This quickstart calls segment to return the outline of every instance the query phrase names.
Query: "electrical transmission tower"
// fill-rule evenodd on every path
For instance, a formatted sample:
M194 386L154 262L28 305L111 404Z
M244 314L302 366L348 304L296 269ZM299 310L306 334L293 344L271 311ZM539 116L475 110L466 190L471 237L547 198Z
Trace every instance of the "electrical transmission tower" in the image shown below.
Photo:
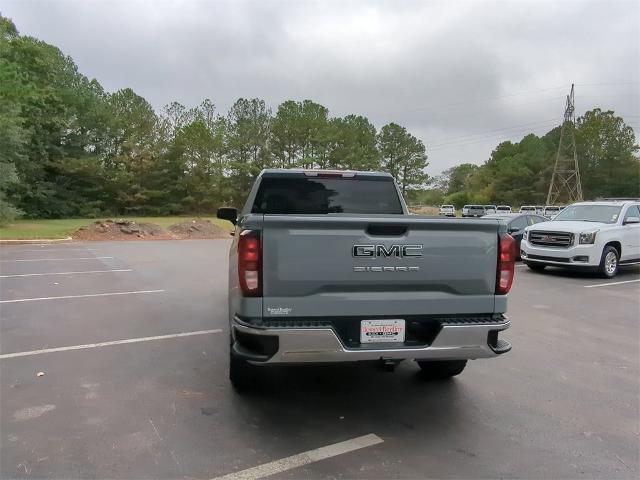
M567 97L563 123L561 129L560 139L556 157L555 165L549 189L546 203L547 205L568 204L583 200L582 190L577 156L575 134L574 84L572 84L570 93Z

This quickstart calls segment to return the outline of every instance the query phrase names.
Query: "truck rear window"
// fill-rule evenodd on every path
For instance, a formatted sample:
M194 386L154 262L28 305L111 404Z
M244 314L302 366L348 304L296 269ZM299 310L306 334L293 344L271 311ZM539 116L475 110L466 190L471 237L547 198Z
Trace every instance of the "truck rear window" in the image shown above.
M260 184L252 209L252 213L273 214L317 214L340 213L365 214L403 214L403 212L398 193L391 178L387 177L331 178L282 177L263 177Z

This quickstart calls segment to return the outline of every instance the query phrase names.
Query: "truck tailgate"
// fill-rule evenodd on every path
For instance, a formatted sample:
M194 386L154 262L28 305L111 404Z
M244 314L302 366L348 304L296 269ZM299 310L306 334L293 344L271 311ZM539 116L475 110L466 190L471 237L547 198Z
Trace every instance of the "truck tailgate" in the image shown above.
M263 313L265 317L379 316L494 313L498 234L498 221L437 219L405 215L304 215L264 215L262 229L263 269Z

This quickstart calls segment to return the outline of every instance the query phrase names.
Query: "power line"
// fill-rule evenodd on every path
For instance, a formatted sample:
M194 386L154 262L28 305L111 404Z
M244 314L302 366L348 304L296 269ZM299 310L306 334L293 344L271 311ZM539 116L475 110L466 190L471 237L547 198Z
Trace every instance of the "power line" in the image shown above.
M497 104L498 105L485 105L474 110L473 108L465 108L463 112L453 110L449 110L444 112L439 112L435 114L431 112L422 113L419 118L422 118L427 115L429 120L435 120L453 117L463 114L468 118L480 118L485 117L488 111L504 110L505 106ZM555 102L560 99L564 99L564 96L556 96L554 97L549 97L510 104L509 107L513 109L526 105L533 104L539 105L546 102ZM417 111L411 110L402 110L406 113L418 113Z
M594 98L615 97L636 97L640 96L640 94L639 93L631 92L620 92L616 93L597 94L591 95L582 95L581 98Z
M532 122L482 131L474 133L425 141L428 152L443 150L451 148L457 148L490 141L490 139L499 139L503 136L498 133L505 132L509 132L509 136L515 136L519 134L527 134L532 133L537 135L548 132L552 127L559 126L558 120L553 119L541 121ZM623 85L636 84L640 82L602 82L604 83L576 84L584 86ZM526 92L522 92L493 98L503 98L515 96L523 94L554 90L561 87L554 87L548 89ZM617 113L620 117L638 118L640 115L631 114ZM633 128L637 128L634 123L624 122ZM564 97L547 98L543 100L553 100ZM531 129L521 129L527 126L536 127ZM625 93L621 95L637 96L637 94L629 94ZM539 133L530 130L547 130ZM596 95L586 96L586 98L599 97ZM489 99L483 99L476 102L484 101ZM603 96L616 96L617 94ZM492 135L483 135L489 133Z
M547 124L551 122L557 122L557 119L547 119L549 120L544 120L516 125L505 127L501 127L494 129L482 131L465 135L458 136L452 137L448 137L435 140L426 140L425 143L430 145L435 146L439 145L443 143L449 143L450 140L457 140L484 134L489 133L505 131L528 126L534 126L543 124Z
M437 110L438 109L460 106L466 106L470 104L480 103L515 97L520 96L553 91L564 89L566 85L560 85L554 87L518 92L507 94L477 99L468 99L451 103L439 104L438 103L404 110L404 112L416 112L433 109ZM607 86L630 85L634 85L640 83L637 81L631 81L627 82L608 82L590 83L574 84L577 86L591 87L592 86ZM563 96L559 97L551 97L547 100L562 98L566 98Z
M555 90L558 88L553 88L551 89L547 89L529 92L522 92L514 94L505 95L474 100L473 99L469 99L465 101L452 103L448 104L438 104L414 108L405 110L405 112L416 112L434 109L435 110L452 107L459 106L467 106L470 104L474 104L487 102L534 93L537 93ZM548 99L560 98L564 98L562 97L551 97Z
M432 148L427 145L427 151L429 152L443 150L450 148L464 147L467 146L485 142L495 142L496 140L509 141L502 135L496 134L485 136L465 142L453 142L449 144L439 145ZM541 126L532 130L530 129L522 129L518 131L511 132L510 137L519 136L524 136L531 134L538 136L548 133L552 126L556 126L557 122L554 123L545 127Z
M538 131L546 133L557 125L557 123L552 123L533 129L529 128L525 129L520 129L509 133L495 134L480 137L473 139L464 140L461 142L453 142L442 144L434 145L429 150L437 150L449 147L458 146L465 146L480 143L487 139L494 139L499 141L503 140L507 140L515 136L525 136L529 134L537 134Z
M438 104L434 104L403 110L405 112L416 112L434 109L439 109L460 106L464 106L469 104L480 103L513 97L538 93L553 91L565 88L565 86L559 86L555 87L551 87L543 89L534 90L496 96L477 99L469 99L452 103ZM386 115L391 112L385 112Z
M590 86L598 86L619 85L626 85L639 84L640 82L638 81L628 81L624 82L611 82L591 83L575 84L575 86L581 86L579 87Z
M530 124L534 128L521 128L515 129L520 126L507 127L495 130L496 133L475 138L467 138L465 141L465 137L473 137L485 133L494 132L493 130L457 137L450 137L449 140L461 139L462 141L439 141L435 143L426 140L427 151L431 152L453 148L463 147L495 140L502 140L507 141L500 132L512 130L516 130L508 133L510 137L522 135L526 136L527 134L544 135L557 126L560 126L558 121L552 120L543 122L533 122ZM638 130L638 125L633 122L624 122L629 126ZM628 117L640 117L640 115L625 115ZM521 124L521 126L525 126L529 124Z

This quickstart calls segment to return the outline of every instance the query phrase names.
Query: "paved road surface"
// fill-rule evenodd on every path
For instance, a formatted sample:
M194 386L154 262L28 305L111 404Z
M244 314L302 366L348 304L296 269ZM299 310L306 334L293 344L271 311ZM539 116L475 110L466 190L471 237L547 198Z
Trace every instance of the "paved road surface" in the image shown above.
M0 246L0 478L212 478L275 462L253 473L276 473L272 478L637 478L639 474L639 373L640 270L625 271L613 281L558 271L539 275L520 265L510 301L511 328L506 335L515 348L502 358L472 361L465 372L454 381L425 383L412 362L405 362L393 373L382 372L369 365L284 368L267 372L273 388L259 396L244 397L234 393L227 380L226 270L228 240L66 244L51 246ZM130 343L101 345L95 343L143 338ZM69 346L77 349L41 352ZM624 283L584 288L614 282Z

